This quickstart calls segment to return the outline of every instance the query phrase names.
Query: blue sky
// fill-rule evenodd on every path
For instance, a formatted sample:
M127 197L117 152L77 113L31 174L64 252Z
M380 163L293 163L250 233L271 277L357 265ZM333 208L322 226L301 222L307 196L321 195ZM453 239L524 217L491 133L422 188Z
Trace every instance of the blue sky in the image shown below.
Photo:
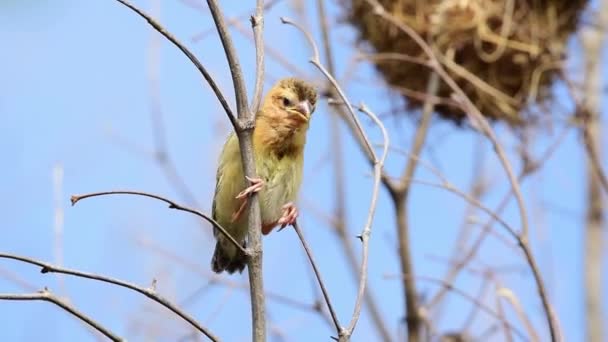
M109 275L147 286L155 277L160 292L175 301L226 341L247 341L250 335L248 293L224 286L216 286L189 300L206 282L213 245L207 225L152 200L132 197L95 198L70 207L69 195L111 189L143 190L184 201L151 155L156 145L150 113L152 100L150 46L158 37L144 21L113 0L4 1L0 6L0 147L3 162L0 171L2 234L0 250L53 262L61 259L67 267ZM584 229L585 161L578 134L572 129L543 169L523 184L532 230L533 247L568 341L583 341L582 243ZM216 99L190 62L174 47L162 39L160 51L158 102L162 111L169 152L179 172L203 211L210 211L217 155L230 126ZM41 275L35 267L0 260L0 293L31 291L15 283L15 275L36 289L46 286L127 339L173 341L192 332L190 327L152 302L129 291L81 279ZM334 205L329 132L331 112L321 103L312 122L306 152L305 176L301 194L301 223L313 249L342 323L350 321L356 290L336 236L314 207L330 215ZM444 190L415 185L410 196L412 249L417 274L441 278L448 267L431 256L450 257L467 203ZM467 191L476 175L470 175L476 157L483 156L483 174L493 186L483 201L493 209L508 189L506 178L488 143L477 135L435 118L422 158L435 163L453 184ZM383 276L398 273L393 207L386 192L382 190L370 245L370 284L389 328L396 335L403 312L401 284ZM94 340L94 336L83 324L46 302L2 302L0 309L0 340L14 341L53 340ZM215 33L195 43L191 38L213 26L203 1L200 10L175 0L162 2L161 11L153 10L153 1L133 1L137 5L160 16L162 23L197 54L232 101L232 87L224 55ZM264 269L266 290L311 303L316 295L296 234L287 230L264 238ZM532 278L521 257L491 237L474 265L515 266L522 272L500 272L501 281L516 293L541 336L548 336ZM310 50L296 30L281 25L278 18L285 15L311 26L318 40L316 12L311 4L306 13L297 13L283 1L266 14L266 39L313 80L321 77L307 62ZM370 169L344 126L348 222L354 240L364 224L371 188ZM291 341L325 341L334 331L317 316L269 300L270 327L283 331ZM392 101L372 83L379 80L371 68L363 63L356 68L356 77L346 89L353 102L363 101L379 114L388 111ZM354 31L337 23L340 10L330 2L338 79L343 76L353 55ZM442 331L459 328L471 304L451 295L438 328ZM386 120L394 145L408 149L416 121L404 117ZM237 31L232 30L249 88L254 81L254 53L252 43ZM555 140L564 123L559 121L553 131L537 135L529 147L537 157ZM496 129L517 170L517 138L499 124ZM377 337L364 311L353 340L368 341ZM479 277L465 272L455 285L474 295L480 283ZM64 212L61 257L57 255L54 215L58 210ZM269 58L267 87L278 78L292 75ZM388 173L400 175L404 157L392 152L387 163ZM228 17L247 11L241 2L223 2ZM505 220L517 228L520 218L513 202L504 213ZM492 318L481 315L471 331L478 334L493 323ZM438 288L420 281L418 291L431 296ZM415 178L437 181L430 171L420 168ZM53 170L59 168L63 174L61 188L54 187ZM381 138L375 127L363 119L375 143ZM572 104L563 101L566 109L556 108L554 115L566 115ZM508 316L519 328L523 327L509 307ZM223 277L243 284L246 275Z

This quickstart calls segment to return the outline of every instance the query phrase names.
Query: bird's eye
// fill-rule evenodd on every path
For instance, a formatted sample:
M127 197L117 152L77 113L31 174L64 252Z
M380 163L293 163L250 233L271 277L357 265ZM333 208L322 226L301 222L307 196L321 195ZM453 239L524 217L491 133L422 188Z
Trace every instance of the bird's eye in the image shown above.
M288 98L284 97L283 97L282 101L284 106L286 107L291 105L291 101Z

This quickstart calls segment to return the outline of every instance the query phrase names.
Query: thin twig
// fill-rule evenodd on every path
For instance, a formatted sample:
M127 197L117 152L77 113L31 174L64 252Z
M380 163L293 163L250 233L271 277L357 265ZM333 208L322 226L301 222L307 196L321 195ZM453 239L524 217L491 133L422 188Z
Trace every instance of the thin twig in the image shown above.
M250 10L248 10L238 15L230 18L226 19L226 25L229 27L238 25L242 21L246 19L251 17ZM196 43L205 38L212 33L216 31L215 25L214 27L209 28L196 34L191 38L192 42ZM263 10L267 11L283 0L271 0L263 4ZM202 6L195 9L203 10Z
M332 85L347 108L356 127L358 132L363 136L363 140L366 147L366 152L370 155L372 160L378 160L378 159L370 141L365 134L361 124L351 104L335 79L320 62L319 50L314 40L308 31L307 31L300 25L284 17L281 17L281 23L291 25L298 29L305 37L309 43L314 54L310 58L309 62L319 69Z
M530 320L523 309L520 301L510 289L504 287L498 286L496 293L497 297L505 298L511 305L531 337L532 341L539 342L540 338Z
M268 43L264 44L265 55L276 62L288 72L295 76L303 77L307 73L291 62L287 57L283 55L279 47L275 47L275 45ZM245 26L239 23L234 24L234 29L241 34L251 42L255 43L254 36Z
M497 314L498 314L503 318L503 322L507 321L504 319L505 315L504 310L502 304L501 298L497 296L496 299L496 306ZM505 342L512 342L513 340L512 334L511 331L505 323L501 324L504 331L505 338ZM496 290L498 290L498 286L496 286Z
M383 153L379 158L374 150L370 141L362 127L360 121L347 97L335 79L320 62L319 51L315 42L311 35L300 25L282 17L281 19L282 23L291 25L298 29L306 38L310 45L313 53L309 61L323 74L332 85L342 101L347 108L359 134L362 138L366 147L366 152L372 160L374 178L371 201L366 222L359 237L362 243L362 252L361 269L358 292L355 302L355 307L348 328L339 331L339 341L347 341L353 332L360 315L367 281L368 267L369 239L377 202L380 185L383 173L383 167L390 145L388 134L384 126L377 116L372 112L362 103L358 108L358 110L369 117L381 130L383 137Z
M189 323L199 331L213 341L220 341L217 337L207 329L201 325L192 317L183 311L175 305L160 295L152 288L144 288L128 282L113 278L97 274L84 272L57 266L34 259L26 257L10 254L0 253L0 258L15 260L41 267L41 274L52 273L64 274L98 281L115 285L121 287L126 288L144 295L168 309Z
M140 9L136 7L126 0L114 0L122 4L143 18L157 31L184 53L202 75L212 89L226 113L233 126L237 127L237 122L231 109L223 94L211 76L206 69L194 54L161 25Z
M383 137L383 151L380 159L375 159L373 174L373 184L371 200L367 220L360 236L362 243L362 255L360 280L358 293L353 314L347 330L347 339L351 336L354 330L360 314L364 296L365 288L367 281L367 276L369 245L369 238L371 234L371 228L377 204L381 181L382 170L388 153L390 143L388 134L384 126L377 116L373 113L362 103L358 108L363 113L367 115L381 130ZM364 132L360 133L364 136Z
M170 209L174 209L190 213L202 218L213 225L212 226L216 228L226 237L242 252L246 254L249 252L241 246L221 225L209 216L195 209L184 206L166 198L158 195L137 191L124 191L120 190L118 191L110 191L90 193L82 195L71 195L71 202L73 206L83 199L102 196L115 195L131 195L147 197L159 200L168 204Z
M335 213L336 219L333 225L341 243L350 266L351 273L356 281L360 272L357 258L350 237L347 233L346 201L344 179L344 163L341 137L339 123L338 112L335 106L331 106L334 115L330 116L331 132L331 137L334 155L331 159L333 164L336 189L335 194ZM319 18L319 23L322 36L322 44L328 70L331 75L336 75L329 26L325 8L325 0L317 0L316 5ZM371 317L375 327L383 341L390 342L392 339L371 289L369 287L364 296L366 307ZM327 82L326 89L329 94L333 97L339 96L329 82Z
M113 333L98 322L83 313L65 301L61 300L45 288L39 292L27 294L14 294L0 293L0 300L21 301L46 301L54 304L87 324L107 337L111 340L117 342L127 341Z
M311 251L302 233L297 221L292 225L296 232L301 243L306 253L314 272L315 276L316 277L331 316L333 322L337 332L341 332L343 328L339 322L339 320L331 302L331 300L322 278L321 274L318 268Z
M254 39L254 43L256 51L256 76L251 109L254 114L258 112L262 99L262 95L264 80L264 73L265 69L264 58L264 50L263 31L264 23L263 18L264 4L264 0L256 0L256 13L250 19L253 31Z

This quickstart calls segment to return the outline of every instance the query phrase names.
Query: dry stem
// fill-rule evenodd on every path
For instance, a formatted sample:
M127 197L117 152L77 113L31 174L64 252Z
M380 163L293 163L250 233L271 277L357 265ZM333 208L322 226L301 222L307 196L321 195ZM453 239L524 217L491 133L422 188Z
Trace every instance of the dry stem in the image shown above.
M255 113L251 111L248 106L245 84L238 58L222 13L216 0L206 0L220 37L229 66L233 82L236 98L238 118L238 124L233 123L239 141L244 177L256 178L252 135L255 124ZM263 254L261 235L261 221L260 208L257 194L254 193L249 199L248 230L249 253L248 264L252 317L252 340L258 342L266 342L266 326L265 301L262 270ZM261 89L263 73L263 42L262 38L263 6L263 1L257 0L255 20L252 20L256 45L256 96L261 96ZM259 98L254 100L255 104L259 103Z
M101 275L60 267L30 258L4 253L0 253L0 258L16 260L29 264L41 267L41 273L55 273L69 275L98 281L129 289L144 295L168 309L189 323L195 328L213 341L219 341L219 339L207 329L201 325L192 317L183 311L178 307L160 295L156 293L155 289L151 288L145 288L117 279Z

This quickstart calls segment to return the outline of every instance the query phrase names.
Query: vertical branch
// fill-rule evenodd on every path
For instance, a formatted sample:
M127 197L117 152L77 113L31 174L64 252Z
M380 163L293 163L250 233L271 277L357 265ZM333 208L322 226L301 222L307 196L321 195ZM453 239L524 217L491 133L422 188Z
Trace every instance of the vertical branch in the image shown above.
M248 119L253 120L252 114L248 112L247 93L241 67L230 35L222 13L216 0L207 0L208 5L222 44L229 66L235 93L238 117L240 121Z
M372 120L382 132L383 140L383 151L379 158L374 155L373 168L373 186L371 199L366 223L365 224L359 237L362 243L362 251L361 270L359 284L359 289L355 303L355 308L349 325L345 333L341 337L341 341L348 340L352 334L358 321L361 309L367 282L368 270L369 239L378 199L384 164L389 150L390 140L386 129L380 119L363 104L357 108ZM348 103L346 98L334 79L325 72L324 73L336 88L336 89L341 96L342 100ZM359 131L365 138L371 146L363 130ZM318 64L317 67L323 71L322 65Z
M409 158L400 182L398 186L389 188L395 206L397 226L399 242L399 252L401 268L402 273L406 275L415 275L411 252L411 242L409 237L408 214L407 201L408 203L410 185L418 164L418 158L424 145L432 117L434 106L433 99L438 90L439 80L437 73L432 73L429 78L426 91L427 97L424 104L422 117L414 137L414 141L409 155L415 158ZM408 341L420 341L420 330L422 323L418 310L418 301L416 287L415 276L403 278L405 304L406 310L406 321L408 329Z
M604 222L603 217L604 204L602 194L602 173L594 161L594 156L599 156L601 142L600 99L603 94L601 76L601 49L605 34L595 27L588 27L582 33L582 39L585 52L585 91L586 97L581 111L584 115L582 126L585 148L591 153L587 153L587 206L585 244L584 249L584 280L587 341L604 341L602 302L602 274L603 232L602 227ZM603 25L607 22L603 20L608 12L608 1L601 1L599 25Z
M262 99L262 93L264 81L265 64L264 63L264 50L263 31L264 23L263 18L264 4L264 0L256 0L256 12L250 19L253 30L254 39L254 43L256 51L256 76L252 103L251 107L252 113L257 113Z
M244 175L250 178L254 178L256 174L252 137L253 130L255 123L255 113L249 110L245 85L241 68L223 16L216 0L207 0L207 1L225 51L233 81L237 105L238 123L235 127L241 153ZM248 252L248 268L250 287L252 318L252 340L258 342L266 341L265 297L263 287L262 260L261 220L258 196L254 193L250 198L250 203L248 217L248 241L250 245ZM259 79L263 76L261 72L263 59L258 55L263 53L261 25L254 25L254 33L259 37L256 41L256 67L256 84L260 84L257 93L263 81ZM258 0L256 8L255 21L262 22L263 8Z
M335 229L339 238L351 270L351 273L356 281L360 270L353 246L347 232L347 228L348 224L346 215L347 199L345 192L345 187L343 150L339 122L339 113L335 106L331 106L333 115L330 116L330 130L332 145L334 152L334 156L332 160L334 172L335 194ZM317 8L322 36L322 44L327 67L330 74L336 75L334 64L332 47L330 43L329 28L324 2L323 0L317 0ZM364 296L366 307L370 314L373 323L379 335L383 341L391 341L392 339L371 289L369 287ZM338 96L329 82L326 83L326 91L332 99Z
M184 53L202 75L214 92L232 124L238 137L244 171L245 176L255 177L255 166L252 142L252 133L254 125L254 114L249 111L245 86L239 62L220 9L216 0L207 0L229 64L234 86L237 105L238 121L234 115L223 94L207 70L191 51L181 43L161 25L141 10L126 0L116 0L143 18L155 29ZM251 203L249 213L248 239L251 247L247 250L252 312L252 321L253 327L252 332L254 341L265 341L266 334L265 323L265 303L262 274L262 251L260 210L257 195L253 194L250 198ZM261 17L261 10L257 7L256 16ZM225 230L219 229L225 234Z

